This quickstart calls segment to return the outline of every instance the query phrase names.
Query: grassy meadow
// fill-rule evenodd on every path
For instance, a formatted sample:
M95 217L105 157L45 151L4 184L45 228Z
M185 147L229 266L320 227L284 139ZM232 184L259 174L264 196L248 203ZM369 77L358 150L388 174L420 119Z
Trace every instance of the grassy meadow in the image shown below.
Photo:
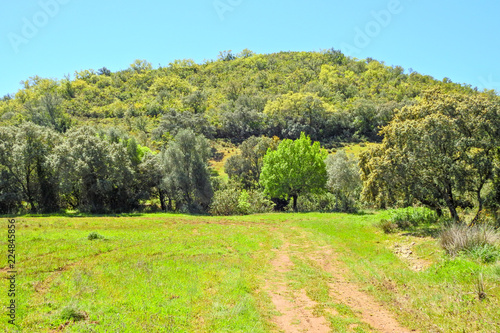
M311 213L303 214L281 213L244 216L221 217L156 214L129 216L78 217L64 216L16 218L17 327L8 324L6 314L1 317L0 330L10 332L279 332L274 317L281 315L273 306L265 281L278 278L271 262L286 243L294 267L281 277L292 292L303 290L314 303L313 313L326 319L333 332L371 332L374 328L360 320L359 313L331 297L329 284L333 277L311 255L327 248L332 250L346 280L356 283L361 291L372 296L386 307L402 326L424 332L500 332L500 264L484 263L466 257L446 258L436 239L437 227L429 226L402 233L385 234L375 226L389 212L376 212L360 215ZM3 283L0 304L8 304L7 283ZM7 258L6 254L0 276L4 282L7 275ZM7 233L7 218L2 218L2 230ZM7 248L6 237L2 237L1 247ZM486 298L477 296L482 287Z

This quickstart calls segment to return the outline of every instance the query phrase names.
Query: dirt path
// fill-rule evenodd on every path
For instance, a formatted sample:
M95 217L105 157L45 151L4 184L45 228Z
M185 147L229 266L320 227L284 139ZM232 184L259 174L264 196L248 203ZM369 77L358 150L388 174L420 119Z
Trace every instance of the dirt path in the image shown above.
M274 321L281 330L292 333L299 332L309 332L326 333L331 331L324 317L317 317L313 315L312 310L316 304L306 294L303 289L299 292L291 290L286 281L286 273L292 270L293 264L290 259L288 251L290 245L286 242L280 249L276 251L276 257L271 263L274 268L274 275L272 279L267 280L266 288L270 294L273 303L281 315L274 318Z
M281 332L334 332L324 316L317 316L313 315L313 308L318 304L307 296L305 290L296 290L292 289L285 275L292 270L294 265L290 259L291 247L300 251L293 251L293 255L299 255L312 261L323 270L331 275L328 284L330 297L334 302L346 305L358 316L360 321L367 324L376 332L399 333L413 332L401 326L395 319L393 315L371 296L361 291L359 287L345 278L346 267L335 259L335 254L329 246L312 249L303 235L295 239L289 239L276 251L275 257L272 261L273 272L266 282L266 288L277 311L282 315L274 316L273 320ZM352 332L357 327L353 325Z

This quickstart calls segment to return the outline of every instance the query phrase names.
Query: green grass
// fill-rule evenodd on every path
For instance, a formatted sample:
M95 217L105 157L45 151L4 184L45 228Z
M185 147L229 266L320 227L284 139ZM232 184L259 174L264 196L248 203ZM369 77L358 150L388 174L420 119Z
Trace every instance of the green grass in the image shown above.
M263 289L266 276L272 273L273 250L282 247L283 237L295 245L292 260L295 266L285 277L293 289L305 289L307 295L318 304L314 311L327 319L333 329L342 331L355 324L357 332L370 332L369 327L363 324L352 310L328 296L327 283L331 276L306 255L321 246L330 246L349 270L347 278L360 284L364 291L385 303L403 325L424 331L496 332L500 330L500 289L500 267L498 263L485 263L465 257L448 259L433 238L416 233L385 234L374 225L381 219L390 217L387 212L359 215L310 213L306 214L262 214L219 218L215 217L160 214L142 214L137 216L17 217L17 331L8 326L6 316L0 321L0 331L49 332L63 326L65 332L271 332L277 329L271 320L275 311L269 296ZM395 242L416 241L414 252L431 263L425 271L413 272L408 262L394 254L391 248ZM479 300L476 287L481 273L487 299ZM8 304L6 283L2 283L4 291L0 291L0 304ZM0 279L6 276L6 254ZM6 237L0 237L2 249L7 247ZM2 229L6 233L7 218L2 219ZM336 315L327 310L334 308Z

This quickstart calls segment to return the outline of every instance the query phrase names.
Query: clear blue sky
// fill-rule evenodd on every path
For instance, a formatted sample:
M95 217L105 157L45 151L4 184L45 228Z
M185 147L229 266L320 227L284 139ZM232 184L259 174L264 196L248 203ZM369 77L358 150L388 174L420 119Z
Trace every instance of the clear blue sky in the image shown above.
M258 53L271 53L281 51L317 51L330 48L340 49L347 55L362 59L369 57L440 79L447 77L456 82L500 91L500 69L498 63L500 52L500 3L496 0L473 1L389 0L313 0L307 1L285 0L186 0L182 1L148 0L25 0L2 2L0 26L0 97L8 93L14 93L21 87L19 82L35 75L58 79L84 69L98 69L105 66L113 71L127 68L136 59L145 59L156 67L160 64L164 66L176 59L190 58L200 63L207 59L216 59L219 51L232 50L236 53L246 48Z

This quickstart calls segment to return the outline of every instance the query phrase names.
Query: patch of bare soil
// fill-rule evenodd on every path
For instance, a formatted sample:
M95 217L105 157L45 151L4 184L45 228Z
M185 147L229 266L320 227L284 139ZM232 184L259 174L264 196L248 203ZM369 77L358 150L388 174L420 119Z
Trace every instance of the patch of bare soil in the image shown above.
M281 331L286 332L307 332L326 333L331 331L324 317L318 317L313 314L313 309L317 304L307 296L305 290L296 291L291 289L287 284L285 275L293 268L293 264L290 259L288 252L289 243L285 243L277 252L275 258L271 263L274 269L274 276L266 281L266 289L269 293L274 305L281 315L275 317L274 321Z
M423 271L431 265L430 261L423 259L417 256L413 248L417 244L414 242L407 244L398 243L393 246L393 250L396 255L408 263L410 268L414 271Z
M368 324L376 330L381 332L394 333L398 333L413 332L403 327L394 319L392 314L387 310L371 296L361 291L356 284L347 280L344 276L346 269L339 262L335 260L335 256L332 250L328 247L322 247L321 250L311 254L310 258L320 265L323 269L331 274L333 278L329 285L331 297L348 306L354 311L360 314L362 321Z

